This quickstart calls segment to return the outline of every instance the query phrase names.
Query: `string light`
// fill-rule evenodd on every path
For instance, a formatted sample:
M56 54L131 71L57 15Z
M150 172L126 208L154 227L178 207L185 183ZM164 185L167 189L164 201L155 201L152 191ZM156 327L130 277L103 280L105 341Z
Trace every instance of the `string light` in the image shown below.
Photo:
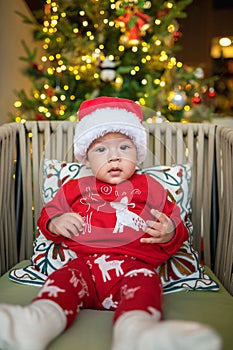
M18 100L14 102L14 107L19 108L22 106L22 102Z
M175 26L172 24L171 23L168 27L168 32L170 33L174 33L175 29Z
M165 6L169 9L171 9L173 7L173 3L172 3L168 1L169 2L165 2Z
M153 81L155 85L160 85L160 79L154 79L154 81Z
M45 99L46 97L46 95L45 94L41 94L40 96L41 100Z
M123 52L125 50L125 46L123 45L119 45L118 47L118 51Z
M160 55L159 60L162 62L166 61L168 58L168 56L166 52L165 51L161 51Z
M47 69L47 73L50 75L53 75L54 73L54 68L50 67Z
M140 98L139 101L140 105L145 106L146 104L146 102L144 98Z

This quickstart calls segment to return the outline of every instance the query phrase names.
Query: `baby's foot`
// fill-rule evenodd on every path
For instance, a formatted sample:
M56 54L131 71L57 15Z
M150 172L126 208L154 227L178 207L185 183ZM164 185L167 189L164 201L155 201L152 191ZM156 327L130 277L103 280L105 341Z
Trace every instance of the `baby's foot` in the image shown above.
M198 350L221 350L221 340L220 338L213 329L205 325L194 322L180 321L159 321L159 313L152 315L143 311L130 311L119 317L114 326L113 343L112 350Z
M24 307L17 305L0 304L0 349L9 350L44 350L50 341L53 339L64 330L66 323L66 318L59 306L53 302L43 300L39 300L28 306Z
M179 321L175 321L162 321L152 325L143 331L139 336L137 346L137 350L178 350L176 349L183 350L221 350L221 339L213 329L205 325L195 322Z

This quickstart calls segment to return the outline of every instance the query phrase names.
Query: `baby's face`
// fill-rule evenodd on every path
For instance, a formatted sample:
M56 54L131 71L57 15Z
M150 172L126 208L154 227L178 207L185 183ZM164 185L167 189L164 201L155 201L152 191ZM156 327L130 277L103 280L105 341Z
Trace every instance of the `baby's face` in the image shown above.
M125 135L118 133L109 133L94 141L89 148L87 153L87 157L86 166L91 168L93 173L97 179L110 184L118 184L130 178L134 174L137 162L137 152L136 147L131 139Z

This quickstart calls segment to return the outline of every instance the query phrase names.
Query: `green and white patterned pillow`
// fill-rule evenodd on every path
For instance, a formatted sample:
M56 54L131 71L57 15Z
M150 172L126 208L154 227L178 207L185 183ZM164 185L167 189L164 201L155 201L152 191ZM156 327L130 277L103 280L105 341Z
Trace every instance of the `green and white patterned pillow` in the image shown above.
M186 241L176 254L158 268L164 289L164 293L168 293L183 290L200 290L204 289L213 290L218 290L219 288L216 282L212 280L209 276L205 274L204 267L199 262L198 255L191 245L191 237L193 228L190 220L191 210L191 193L192 169L190 164L181 164L170 166L155 166L137 171L140 173L147 174L153 177L162 184L167 191L171 200L176 202L180 208L181 216L187 227L190 233L190 240ZM21 283L41 286L44 282L49 274L62 266L70 260L76 257L75 253L63 244L57 244L46 239L41 232L40 232L34 243L34 253L31 259L31 264L23 269L13 269L10 273L9 277L13 280ZM84 166L77 163L69 163L56 160L50 160L46 159L44 162L43 173L42 196L44 204L51 200L62 185L71 179L76 179L85 176L92 176L91 171Z

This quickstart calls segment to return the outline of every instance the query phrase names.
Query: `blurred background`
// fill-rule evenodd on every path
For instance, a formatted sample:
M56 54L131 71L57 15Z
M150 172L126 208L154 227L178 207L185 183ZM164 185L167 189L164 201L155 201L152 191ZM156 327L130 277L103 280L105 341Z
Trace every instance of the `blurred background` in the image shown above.
M232 22L233 14L233 0L193 0L185 8L175 12L175 7L169 8L169 2L156 1L157 7L159 2L162 7L156 9L156 16L162 21L167 20L170 14L171 24L175 24L176 41L181 48L175 52L176 62L181 61L184 67L191 67L202 68L198 75L195 69L195 80L207 79L207 83L202 85L200 91L203 93L203 86L209 87L204 92L209 94L207 104L221 121L231 122L233 115L233 30ZM36 107L38 99L31 99L29 108L25 108L17 112L15 102L20 101L18 92L24 90L26 94L31 95L32 85L35 96L35 82L37 81L37 88L40 93L38 72L39 72L38 60L33 56L35 48L37 57L44 57L44 48L40 40L35 39L35 29L28 19L39 23L42 31L44 27L43 21L35 17L35 11L41 10L43 14L42 18L51 17L53 9L53 2L40 0L0 0L0 48L1 60L0 71L1 75L0 84L0 124L17 120L22 121L24 117L28 119L41 119L45 118L58 119L66 119L69 113L72 117L73 113L65 103L60 103L53 117L49 114L38 113L32 116L28 109ZM188 87L178 83L174 87L170 87L170 102L165 105L160 101L155 88L154 99L150 101L143 86L137 95L137 99L141 104L153 109L159 105L156 116L161 115L168 119L178 121L182 120L189 121L190 110L183 111L183 107L187 105L188 93ZM121 11L115 18L125 17L129 5L138 9L153 19L153 1L143 1L151 4L151 8L139 7L141 1L119 1ZM93 86L93 91L97 94L108 91L116 95L115 80L110 81L109 71L111 67L107 67L108 74L98 80L97 86ZM145 37L141 36L138 43L128 48L126 43L125 53L139 46L142 39L149 44L152 37L150 26ZM61 99L61 86L57 87L52 86L52 77L51 86L46 91L51 100L57 94ZM192 107L199 107L203 98L193 93L191 110L198 110ZM77 109L82 99L91 97L92 95L75 96L75 108ZM83 6L88 14L86 6L93 1L78 1L79 9ZM120 74L124 76L126 67L122 64L123 60L123 55L120 61L123 66L117 68ZM72 7L72 0L65 0L61 6ZM160 73L159 78L162 82L162 69L155 67L153 72ZM28 98L21 94L21 102L25 106ZM28 72L28 63L33 64L34 71ZM100 65L107 62L108 56L104 60L100 57L99 70ZM217 81L212 82L208 79L218 75ZM228 43L221 42L221 38L229 39ZM118 64L110 58L110 64ZM107 91L102 89L103 81ZM178 16L184 12L187 16ZM136 61L137 54L131 60ZM181 3L178 1L171 1L171 3ZM108 43L112 38L106 38ZM192 86L193 80L189 77L190 81ZM23 39L26 46L21 43ZM116 71L116 66L111 70ZM211 115L211 120L216 117ZM67 114L63 114L66 108ZM25 18L19 15L24 14ZM131 81L135 79L133 75ZM59 94L54 90L59 90ZM209 116L203 120L208 120ZM132 32L132 28L128 32Z

